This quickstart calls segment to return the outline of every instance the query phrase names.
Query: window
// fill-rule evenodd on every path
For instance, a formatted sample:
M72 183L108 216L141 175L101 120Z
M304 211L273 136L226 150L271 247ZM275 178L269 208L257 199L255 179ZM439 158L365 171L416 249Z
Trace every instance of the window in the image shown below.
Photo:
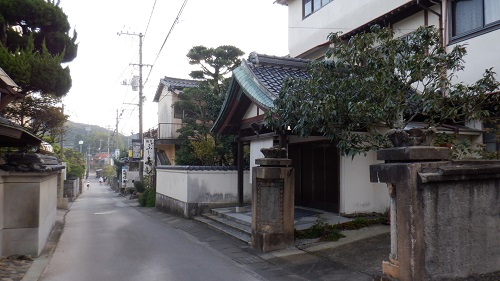
M181 119L185 118L184 117L184 110L181 109L180 106L176 105L174 105L174 118Z
M495 158L496 158L500 159L500 119L497 119L496 121L485 123L484 128L485 126L485 131L483 134L483 140L485 147L485 152L489 153L490 154Z
M496 0L455 0L451 2L451 32L452 38L466 35L500 24L500 1Z
M303 0L303 16L304 18L307 17L321 8L332 1L334 0Z

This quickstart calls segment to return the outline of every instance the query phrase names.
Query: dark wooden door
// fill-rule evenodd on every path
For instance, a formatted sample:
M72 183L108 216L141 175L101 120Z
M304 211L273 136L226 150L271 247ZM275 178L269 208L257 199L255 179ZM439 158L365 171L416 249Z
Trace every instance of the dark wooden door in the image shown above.
M333 212L339 212L339 198L340 182L339 178L340 170L340 158L337 148L331 142L313 142L309 143L305 143L289 145L289 157L292 159L295 170L295 204L302 206L320 209Z

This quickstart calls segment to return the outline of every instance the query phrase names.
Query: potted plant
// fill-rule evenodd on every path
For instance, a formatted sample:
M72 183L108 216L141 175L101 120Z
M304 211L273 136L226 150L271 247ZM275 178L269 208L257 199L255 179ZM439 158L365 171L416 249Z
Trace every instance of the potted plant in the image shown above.
M482 78L470 85L452 82L457 72L463 70L463 58L466 53L465 47L457 44L448 53L441 44L438 30L433 27L422 27L407 35L397 38L391 29L373 26L370 32L359 34L347 39L342 37L340 33L329 34L330 49L326 54L326 60L311 62L308 71L308 79L287 79L273 107L267 114L266 121L276 129L290 127L293 132L301 137L319 133L336 142L343 155L353 155L376 149L394 146L423 145L431 145L435 128L446 123L480 120L489 116L489 111L484 108L487 104L497 111L499 102L491 101L499 95L488 95L497 90L499 85L491 68L485 71Z

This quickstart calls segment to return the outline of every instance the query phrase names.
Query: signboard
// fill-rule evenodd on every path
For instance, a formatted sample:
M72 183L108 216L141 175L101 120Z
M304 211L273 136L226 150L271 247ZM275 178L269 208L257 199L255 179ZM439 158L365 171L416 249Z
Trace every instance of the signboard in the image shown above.
M127 174L128 166L122 166L122 172L121 177L122 187L124 188L126 187L127 179Z
M115 157L117 160L120 156L120 150L119 149L115 149Z
M154 153L154 139L150 138L145 138L144 141L144 153L143 158L144 166L144 170L147 174L151 173L153 168L155 156Z
M141 158L141 141L137 139L133 139L135 140L132 140L132 159L136 160L140 160Z

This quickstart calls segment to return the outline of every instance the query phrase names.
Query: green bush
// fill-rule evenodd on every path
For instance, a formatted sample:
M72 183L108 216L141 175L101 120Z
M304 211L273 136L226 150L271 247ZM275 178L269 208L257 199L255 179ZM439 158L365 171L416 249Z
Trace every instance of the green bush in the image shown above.
M156 192L154 189L150 188L146 188L144 192L139 196L138 201L141 207L155 207Z
M83 166L76 164L69 164L67 176L67 178L71 179L82 178L83 178L85 172L85 168Z

